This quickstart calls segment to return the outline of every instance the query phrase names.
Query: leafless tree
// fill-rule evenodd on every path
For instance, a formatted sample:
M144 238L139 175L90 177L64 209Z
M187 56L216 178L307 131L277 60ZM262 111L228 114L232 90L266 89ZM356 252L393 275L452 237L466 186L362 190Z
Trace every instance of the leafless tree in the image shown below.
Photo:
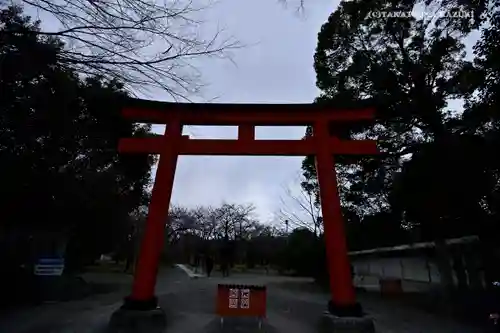
M217 226L217 222L214 216L216 209L210 206L204 207L206 206L200 206L191 210L191 214L196 221L197 224L196 233L202 240L208 240L213 238Z
M303 13L305 9L305 0L278 0L279 2L280 3L287 7L291 7L295 9L297 13Z
M172 241L183 233L189 233L198 237L203 240L208 240L216 238L222 239L226 237L229 239L247 239L252 237L261 226L253 217L253 213L255 209L253 205L226 204L226 203L221 206L216 208L208 206L201 206L194 208L188 208L176 206L171 206L169 214L169 219L166 225L166 233L168 241Z
M231 204L225 203L218 207L202 206L194 208L188 208L176 206L171 206L169 221L166 225L166 232L170 242L166 244L165 251L177 258L195 258L197 253L209 253L215 250L221 254L229 249L240 262L244 262L249 250L260 262L268 262L274 258L276 253L284 244L285 234L275 226L259 223L254 215L255 206L247 204Z
M252 205L232 204L224 204L215 210L214 215L217 224L216 235L218 238L231 239L242 239L247 237L248 232L251 227L255 225L255 221L253 218L253 214L256 208Z
M171 206L169 211L168 220L165 225L165 242L171 243L172 242L179 238L180 234L189 231L198 230L198 225L197 220L190 210L186 208L178 206Z
M154 87L164 89L175 100L189 100L189 96L198 93L202 85L200 72L195 63L199 57L211 57L230 58L230 51L241 46L238 42L224 34L224 30L218 29L207 38L207 33L209 29L199 17L202 12L211 8L215 4L210 0L39 0L0 0L0 6L11 5L19 5L30 12L36 11L40 19L47 22L58 22L59 29L52 30L44 29L43 24L37 34L57 37L65 43L65 48L60 54L60 62L84 74L99 75L109 78L114 78L126 84L126 87L147 90Z
M283 186L284 195L280 197L281 207L275 216L284 224L286 220L293 226L306 228L313 232L317 237L322 231L323 225L321 216L321 212L319 204L315 199L315 195L313 191L307 191L301 186L299 190L293 191L290 186L287 187Z

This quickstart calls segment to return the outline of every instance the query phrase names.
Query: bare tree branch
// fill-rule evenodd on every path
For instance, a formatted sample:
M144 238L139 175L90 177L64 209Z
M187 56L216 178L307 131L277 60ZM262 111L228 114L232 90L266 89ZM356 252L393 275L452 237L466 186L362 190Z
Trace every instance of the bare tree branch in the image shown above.
M293 0L295 1L287 0L279 0L277 1L283 5L283 6L288 7L290 3L294 7L297 14L301 14L305 12L305 0Z
M192 0L19 0L10 2L35 10L41 15L59 23L60 29L53 31L46 31L42 29L36 33L50 37L57 37L65 43L65 47L60 56L61 62L85 75L99 75L120 80L129 88L145 90L154 87L164 89L175 100L188 100L191 95L198 93L203 86L199 69L195 65L196 59L207 57L231 59L230 51L242 47L240 43L225 34L222 29L217 29L208 39L202 34L207 30L204 22L198 19L199 14L210 9L214 4L212 0L207 0L205 4L198 5Z
M320 209L315 203L314 193L307 191L301 186L298 194L296 196L290 187L282 186L285 194L285 196L280 197L280 200L282 208L274 215L283 222L287 219L293 226L306 228L313 232L317 237L322 230L322 223ZM303 175L300 180L300 183L304 181Z
M281 223L285 223L286 221L294 227L297 228L305 228L311 231L312 232L314 232L314 228L311 224L304 221L299 217L295 214L291 213L289 213L281 209L274 215L280 220Z

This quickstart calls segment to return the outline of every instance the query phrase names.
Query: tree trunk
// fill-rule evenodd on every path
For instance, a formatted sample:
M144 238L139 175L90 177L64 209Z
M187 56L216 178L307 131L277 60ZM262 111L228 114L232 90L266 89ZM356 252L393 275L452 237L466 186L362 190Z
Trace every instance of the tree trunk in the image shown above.
M464 256L466 269L468 277L469 288L476 291L482 289L482 284L479 272L480 272L480 268L477 263L478 259L472 251L468 251Z
M453 253L453 268L455 273L457 277L458 288L461 290L467 290L468 288L467 275L465 268L461 249L456 249Z
M495 243L494 245L488 237L481 237L480 241L482 262L486 286L486 289L491 289L493 281L497 281L500 275L500 270L498 266L498 259L495 252L497 251Z
M452 294L454 287L453 274L451 264L451 255L444 238L440 237L435 239L436 261L440 275L440 280L442 295L441 299L442 301L441 306L447 313L450 309Z

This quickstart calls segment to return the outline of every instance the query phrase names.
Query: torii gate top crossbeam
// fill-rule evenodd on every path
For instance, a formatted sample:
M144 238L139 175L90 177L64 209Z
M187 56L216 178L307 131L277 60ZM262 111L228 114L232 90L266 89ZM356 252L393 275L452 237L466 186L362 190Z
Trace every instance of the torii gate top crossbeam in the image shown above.
M319 137L315 134L302 140L255 140L255 126L260 125L268 126L277 125L291 126L296 125L313 125L313 132L320 128L327 128L332 122L355 122L371 120L374 112L370 109L340 110L334 110L311 104L197 104L157 102L131 99L123 111L123 115L127 118L138 122L157 123L166 123L168 128L170 124L185 125L238 125L238 140L204 139L192 139L177 132L174 136L168 135L145 138L121 138L119 146L119 152L160 154L170 145L174 144L178 155L237 155L286 156L315 154L326 145L332 154L366 155L377 153L376 142L371 140L340 140L335 137Z
M330 107L314 104L230 104L208 103L177 103L163 102L135 99L129 99L123 111L123 117L138 122L157 124L166 124L175 119L180 120L183 125L236 125L251 124L255 126L303 126L312 125L317 122L355 122L372 120L374 116L374 110L359 105L355 108L351 107Z

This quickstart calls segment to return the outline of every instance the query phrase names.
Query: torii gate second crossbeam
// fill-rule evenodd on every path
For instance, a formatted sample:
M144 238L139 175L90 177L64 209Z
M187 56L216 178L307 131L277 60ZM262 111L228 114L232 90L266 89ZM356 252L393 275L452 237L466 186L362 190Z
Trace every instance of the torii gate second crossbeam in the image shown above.
M334 314L340 316L361 316L361 308L356 302L347 250L345 234L337 185L334 156L339 154L362 155L377 154L376 142L371 140L357 141L346 141L330 135L329 128L332 123L364 121L373 120L374 111L369 109L354 110L337 110L310 104L268 105L250 104L198 104L155 102L135 99L131 99L123 111L123 116L133 121L166 124L164 136L144 138L122 138L118 147L121 153L138 153L159 154L160 156L146 224L133 284L132 293L127 302L129 307L144 309L156 307L156 299L154 293L160 255L163 244L164 226L167 219L178 155L280 155L295 156L315 155L321 202L330 281L331 299L328 309ZM313 126L313 135L302 140L255 140L255 126L277 126ZM238 125L238 136L237 140L193 139L182 135L182 125Z

